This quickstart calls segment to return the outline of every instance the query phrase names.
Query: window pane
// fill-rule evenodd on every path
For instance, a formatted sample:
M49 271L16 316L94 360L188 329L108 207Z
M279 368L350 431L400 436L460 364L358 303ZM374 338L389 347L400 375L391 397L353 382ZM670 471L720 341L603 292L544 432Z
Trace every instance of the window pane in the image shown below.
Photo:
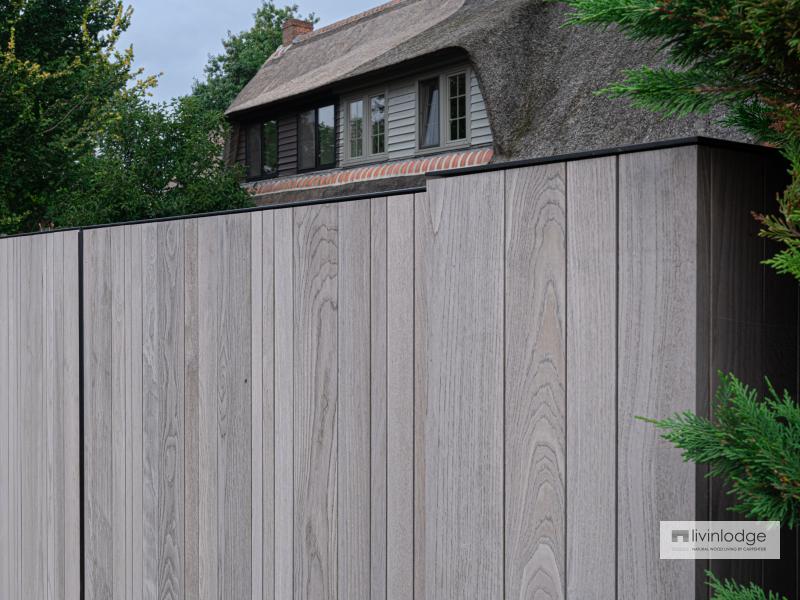
M248 178L255 178L261 176L260 141L260 127L258 123L247 125L246 134L246 173Z
M449 100L448 104L449 136L450 141L466 139L466 128L467 124L466 107L466 74L462 73L448 77L448 82Z
M371 98L371 118L372 140L371 153L376 154L385 152L385 99L383 95L379 95Z
M333 105L318 108L318 120L317 131L319 143L318 166L331 166L335 164L335 109Z
M298 131L299 141L298 155L299 169L311 169L315 167L315 110L302 112L299 117Z
M420 103L420 147L424 148L438 146L440 142L439 105L439 78L433 78L421 81L419 85Z
M363 156L363 101L359 100L350 103L349 107L350 147L350 158L356 158Z
M277 173L278 161L278 147L277 122L274 120L263 122L261 135L262 151L262 174L266 176L270 176Z

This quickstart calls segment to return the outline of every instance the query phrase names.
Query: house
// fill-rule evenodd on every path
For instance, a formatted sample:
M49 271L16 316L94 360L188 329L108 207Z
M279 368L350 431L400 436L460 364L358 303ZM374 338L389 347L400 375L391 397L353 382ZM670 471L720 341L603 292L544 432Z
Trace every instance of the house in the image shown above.
M621 70L664 60L654 46L628 40L617 33L563 26L566 7L542 0L395 0L315 31L311 23L293 19L284 23L283 42L226 111L233 126L226 159L246 165L248 184L259 204L413 188L423 185L426 173L499 161L534 158L698 135L730 139L734 133L716 126L711 118L668 120L594 93L621 76Z

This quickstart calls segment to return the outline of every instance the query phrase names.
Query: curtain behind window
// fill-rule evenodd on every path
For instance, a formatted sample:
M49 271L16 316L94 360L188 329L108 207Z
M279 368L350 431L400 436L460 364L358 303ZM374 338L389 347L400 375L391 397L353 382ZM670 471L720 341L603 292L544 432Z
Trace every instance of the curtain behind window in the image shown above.
M420 147L424 148L438 146L440 142L439 97L439 78L433 78L427 80L421 81L419 85L420 95Z

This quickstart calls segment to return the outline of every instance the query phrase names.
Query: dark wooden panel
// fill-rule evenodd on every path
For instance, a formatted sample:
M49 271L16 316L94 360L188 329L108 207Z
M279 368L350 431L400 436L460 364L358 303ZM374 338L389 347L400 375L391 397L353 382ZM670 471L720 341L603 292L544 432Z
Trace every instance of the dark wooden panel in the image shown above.
M297 172L298 139L297 128L297 116L293 114L279 118L278 126L278 175L291 175Z

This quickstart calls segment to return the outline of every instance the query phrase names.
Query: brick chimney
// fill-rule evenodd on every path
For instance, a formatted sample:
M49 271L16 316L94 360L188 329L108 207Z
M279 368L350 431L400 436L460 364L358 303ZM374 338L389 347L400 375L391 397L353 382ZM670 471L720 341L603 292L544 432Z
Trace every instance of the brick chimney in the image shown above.
M297 36L313 31L314 25L310 22L297 19L287 19L282 26L283 39L282 40L283 46L289 46Z

